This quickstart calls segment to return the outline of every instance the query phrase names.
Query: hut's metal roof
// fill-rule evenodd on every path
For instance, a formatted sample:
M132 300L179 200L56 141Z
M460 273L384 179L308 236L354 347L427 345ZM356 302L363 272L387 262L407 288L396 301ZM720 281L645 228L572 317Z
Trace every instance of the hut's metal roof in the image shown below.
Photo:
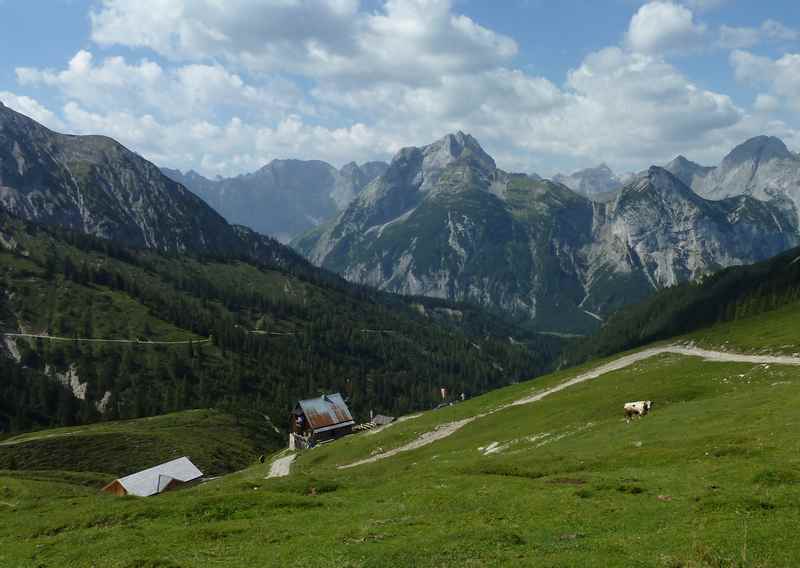
M337 393L312 399L300 400L299 405L307 419L312 429L316 431L324 431L332 429L336 427L349 425L354 423L352 416L341 395Z
M192 481L201 477L203 473L186 457L182 457L130 475L119 479L119 483L123 486L128 494L144 497L160 493L165 490L173 480L184 482Z

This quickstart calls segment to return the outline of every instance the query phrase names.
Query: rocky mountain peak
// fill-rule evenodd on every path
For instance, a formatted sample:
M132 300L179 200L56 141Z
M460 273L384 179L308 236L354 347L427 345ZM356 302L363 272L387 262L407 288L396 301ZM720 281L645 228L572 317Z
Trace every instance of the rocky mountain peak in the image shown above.
M615 192L621 188L623 184L607 164L601 162L598 166L577 171L569 175L558 174L553 177L553 181L564 185L575 191L580 193L587 197L594 198L603 194L607 194Z
M467 160L486 170L494 170L496 166L494 161L483 149L477 140L469 134L460 131L449 134L423 149L424 161L423 169L438 169L443 168L457 161Z
M691 198L697 198L696 194L684 183L678 178L666 169L658 166L651 166L651 167L625 186L620 193L618 200L621 201L631 194L640 194L648 192L661 195L676 194Z
M343 166L339 171L342 175L346 175L351 176L356 174L360 169L356 162L352 161Z
M699 165L687 159L684 155L679 155L675 158L665 166L665 169L678 168L682 168L694 166L698 166Z
M703 166L686 158L685 156L680 155L664 166L666 170L679 179L685 184L690 187L692 186L696 177L703 177L713 170L713 168Z
M787 159L792 160L796 158L788 149L782 140L776 137L762 135L752 138L737 146L723 159L722 168L732 168L746 162L759 163L765 163L777 159Z

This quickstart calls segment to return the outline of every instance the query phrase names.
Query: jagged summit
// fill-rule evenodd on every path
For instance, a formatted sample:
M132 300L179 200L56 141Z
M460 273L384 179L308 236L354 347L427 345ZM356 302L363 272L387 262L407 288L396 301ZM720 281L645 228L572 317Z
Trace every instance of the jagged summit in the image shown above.
M663 167L678 179L691 188L696 178L702 178L714 169L713 168L703 166L686 158L684 155L679 155Z
M681 154L675 158L665 166L665 169L670 170L674 167L676 168L679 167L683 168L688 167L693 167L702 168L703 166L692 161L687 158Z
M619 177L616 175L606 163L602 163L597 166L576 171L569 175L558 174L553 177L553 181L564 185L577 192L591 198L595 198L604 194L612 194L620 189L623 184Z
M752 138L737 146L723 159L722 167L732 167L747 161L752 161L756 163L766 162L776 159L795 159L795 157L788 149L785 144L780 138L762 135Z
M657 166L652 166L626 185L620 193L618 200L624 199L626 195L633 193L654 192L662 195L670 193L679 194L687 198L700 198L687 185L665 168Z
M495 161L484 150L478 141L472 136L461 131L447 135L422 149L424 157L424 169L443 168L454 162L461 160L468 160L486 169L496 169Z

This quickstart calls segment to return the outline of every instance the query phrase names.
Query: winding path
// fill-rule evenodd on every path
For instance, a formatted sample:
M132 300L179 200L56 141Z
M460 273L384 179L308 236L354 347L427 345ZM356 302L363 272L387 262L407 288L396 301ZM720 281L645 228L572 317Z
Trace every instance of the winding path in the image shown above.
M205 338L192 340L170 341L135 340L121 339L103 339L81 338L75 338L55 336L40 334L12 333L0 333L0 335L7 337L34 338L45 339L57 341L82 342L107 343L122 343L152 345L172 345L199 344L210 342L211 338Z
M292 463L297 455L293 453L277 459L271 463L269 473L266 478L267 479L278 477L284 477L289 475Z
M440 425L432 431L423 434L415 440L407 444L350 464L338 466L338 469L345 469L376 462L401 453L422 447L447 437L474 421L508 408L532 403L573 386L629 366L645 359L667 353L698 357L710 362L727 362L761 364L794 365L800 366L800 357L789 356L749 355L703 349L689 346L670 345L668 346L651 348L627 355L583 373L552 387L522 398L487 412L462 420Z

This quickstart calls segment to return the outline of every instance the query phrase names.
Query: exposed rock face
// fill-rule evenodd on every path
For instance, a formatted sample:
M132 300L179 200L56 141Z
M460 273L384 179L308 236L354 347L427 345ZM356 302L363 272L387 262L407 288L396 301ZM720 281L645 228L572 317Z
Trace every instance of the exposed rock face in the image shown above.
M744 194L766 201L772 200L788 211L800 210L800 158L788 150L784 143L776 137L759 136L751 139L738 146L723 159L722 163L704 176L694 178L692 185L693 189L705 197L716 199Z
M502 172L472 137L459 132L423 148L405 148L398 153L385 174L371 183L336 220L297 240L295 246L316 263L339 272L348 279L396 292L471 301L523 318L531 318L540 329L585 332L622 305L641 299L656 289L730 265L754 262L798 244L797 217L775 205L744 196L712 202L702 198L669 172L656 166L632 180L609 203L594 202L561 184Z
M696 179L698 182L704 177L715 168L711 167L706 167L691 161L680 155L663 167L688 186L692 187Z
M315 270L295 252L272 239L245 227L231 225L205 202L180 184L168 178L154 165L109 138L98 136L72 136L55 133L28 118L4 106L0 108L0 213L6 210L18 217L45 224L55 225L119 242L131 246L178 252L187 251L244 257L302 271ZM17 245L0 231L0 247L15 249Z
M344 209L371 180L385 172L388 165L382 162L370 162L359 166L354 163L347 164L340 171L323 161L274 160L256 172L231 178L210 180L192 171L184 174L176 170L163 169L166 175L185 185L204 199L231 222L242 224L285 241L310 229L331 218Z
M581 170L567 176L560 174L555 175L552 181L565 185L574 191L595 200L599 197L602 202L608 200L610 195L622 189L623 184L623 180L618 176L604 163L596 167Z
M157 167L109 138L98 136L72 136L55 133L7 107L0 107L0 205L17 216L47 224L53 224L142 247L178 251L191 249L224 250L235 247L235 236L224 219L184 187L162 175Z

